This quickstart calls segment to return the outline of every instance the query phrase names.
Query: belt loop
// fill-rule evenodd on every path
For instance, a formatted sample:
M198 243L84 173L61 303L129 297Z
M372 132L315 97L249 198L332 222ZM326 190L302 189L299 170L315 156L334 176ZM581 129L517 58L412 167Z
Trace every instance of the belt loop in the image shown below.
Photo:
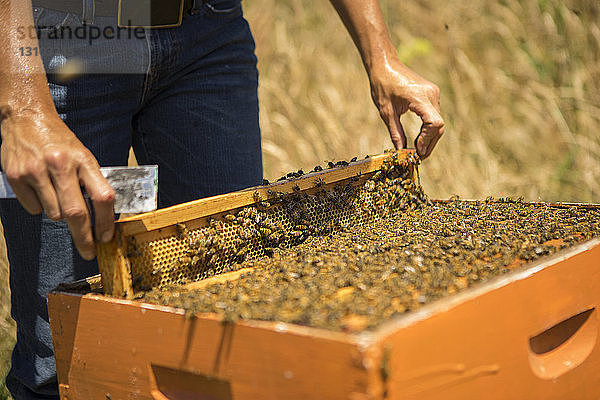
M194 14L201 10L202 4L206 1L204 0L193 0L192 10L191 8L190 13L190 14Z
M82 0L83 2L82 20L83 24L88 25L90 25L94 23L95 19L95 0Z

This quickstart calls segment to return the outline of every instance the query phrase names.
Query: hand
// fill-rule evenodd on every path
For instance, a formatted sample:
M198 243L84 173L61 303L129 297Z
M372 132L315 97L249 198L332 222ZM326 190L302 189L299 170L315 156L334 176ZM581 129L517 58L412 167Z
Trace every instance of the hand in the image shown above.
M1 127L2 141L0 152L2 167L11 186L21 204L30 214L38 214L45 210L48 217L55 221L65 219L71 231L75 245L83 258L89 260L95 258L95 247L91 227L90 212L81 191L83 185L93 203L95 214L95 229L96 237L104 242L110 241L114 233L114 215L113 211L114 191L100 172L98 163L92 154L76 137L56 114L56 112L46 114L28 112L20 115L10 115L3 119Z
M380 112L382 118L388 127L392 142L397 149L406 147L407 140L405 132L400 120L400 116L409 110L417 114L422 120L421 130L415 141L415 146L420 157L424 159L430 155L433 149L444 132L444 122L440 114L440 107L439 102L440 92L437 86L421 77L394 58L391 62L387 60L380 65L374 65L370 70L371 91L373 99Z

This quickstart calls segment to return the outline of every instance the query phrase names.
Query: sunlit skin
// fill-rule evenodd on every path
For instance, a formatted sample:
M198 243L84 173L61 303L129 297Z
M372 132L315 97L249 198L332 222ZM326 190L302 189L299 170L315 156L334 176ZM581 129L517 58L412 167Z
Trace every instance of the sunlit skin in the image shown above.
M90 213L81 192L82 185L89 194L95 209L95 235L99 240L110 241L114 231L113 214L114 192L100 172L98 163L90 151L80 142L59 117L51 97L41 58L37 56L22 57L17 50L21 47L38 48L37 40L29 35L15 35L18 26L33 26L32 6L30 0L0 0L0 59L6 60L0 64L0 101L2 146L0 150L2 167L18 199L29 213L38 214L44 211L53 220L66 220L72 233L75 245L84 259L95 258L95 248L91 225Z
M67 220L76 246L83 258L92 260L95 256L94 238L106 242L112 238L114 231L114 218L113 214L114 192L100 172L96 159L59 117L50 94L41 58L36 54L24 57L16 50L22 47L38 48L37 39L31 35L16 35L17 27L33 27L33 21L31 0L0 0L0 61L0 117L2 140L0 152L2 168L23 207L32 214L39 214L43 211L53 220ZM372 97L388 127L395 148L406 147L407 139L399 117L409 110L415 112L423 121L422 129L415 142L418 153L423 158L428 157L445 129L439 106L439 89L401 63L391 42L377 0L331 0L346 26L359 50L370 80ZM80 189L85 188L93 203L95 212L95 230L93 235L90 214Z
M415 146L422 159L428 157L444 132L444 122L440 114L440 92L437 86L421 77L403 64L397 57L395 48L391 41L377 0L331 0L332 5L336 8L359 50L370 80L372 98L389 130L391 139L396 148L404 148L407 144L406 134L400 121L400 116L409 110L417 114L421 119L423 124L420 133L415 141Z

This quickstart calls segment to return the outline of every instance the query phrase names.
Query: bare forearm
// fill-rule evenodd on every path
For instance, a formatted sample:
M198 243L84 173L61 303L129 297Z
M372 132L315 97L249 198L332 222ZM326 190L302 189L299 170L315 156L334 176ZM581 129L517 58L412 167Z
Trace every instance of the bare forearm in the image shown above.
M30 112L39 113L49 113L54 111L54 106L49 92L48 85L42 61L39 52L38 42L35 33L32 12L31 0L0 0L0 61L0 114L0 121L11 115ZM31 49L31 55L27 56L27 49Z
M393 143L396 148L407 147L407 138L399 116L410 110L420 117L423 124L415 142L415 146L419 155L425 159L430 154L444 131L444 122L440 114L439 99L439 88L421 77L401 62L390 39L381 11L378 0L330 0L345 24L359 51L370 79L372 97L389 131Z
M332 4L340 16L350 34L360 53L364 64L369 74L373 67L385 63L391 58L396 56L396 52L388 33L379 4L378 0L330 0Z
M0 149L0 163L17 197L25 209L34 215L44 211L48 217L54 220L65 219L73 235L74 242L82 256L88 260L94 258L95 252L90 213L81 192L81 186L84 186L94 204L96 237L106 242L112 238L114 229L113 212L114 191L100 172L98 163L90 151L83 145L58 116L50 93L34 27L31 0L0 0L0 118L2 141Z

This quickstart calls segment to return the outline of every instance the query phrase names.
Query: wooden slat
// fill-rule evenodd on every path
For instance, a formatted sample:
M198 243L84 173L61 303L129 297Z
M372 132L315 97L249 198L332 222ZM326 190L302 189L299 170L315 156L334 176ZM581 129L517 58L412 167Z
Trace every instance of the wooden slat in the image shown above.
M117 226L112 242L106 243L97 243L97 257L99 269L102 279L102 284L104 288L104 293L117 297L132 298L133 292L130 263L126 253L125 243L123 235Z
M52 293L49 297L49 307L52 318L53 339L58 346L57 359L62 395L72 399L153 399L153 393L162 387L153 374L157 368L167 368L181 374L197 374L199 382L212 378L230 384L231 396L222 399L248 400L253 399L366 399L368 369L361 363L362 357L351 335L288 324L262 321L252 321L223 324L218 316L206 315L188 318L176 309L91 295L81 296ZM200 387L197 391L178 398L203 399L205 394Z
M195 290L203 288L210 285L220 283L224 283L230 281L234 281L238 279L242 274L249 273L255 269L252 267L246 267L238 270L220 274L201 280L196 282L192 282L182 286L182 290Z
M257 192L264 199L268 199L268 190L284 192L292 192L296 185L302 190L313 188L317 179L322 179L325 184L331 183L378 170L381 165L392 153L387 153L354 162L349 165L307 174L299 178L274 183L264 186L259 186L239 191L201 199L142 214L117 221L123 233L128 236L163 228L187 221L204 217L256 203L253 193ZM400 160L407 157L415 150L402 150L398 152Z

